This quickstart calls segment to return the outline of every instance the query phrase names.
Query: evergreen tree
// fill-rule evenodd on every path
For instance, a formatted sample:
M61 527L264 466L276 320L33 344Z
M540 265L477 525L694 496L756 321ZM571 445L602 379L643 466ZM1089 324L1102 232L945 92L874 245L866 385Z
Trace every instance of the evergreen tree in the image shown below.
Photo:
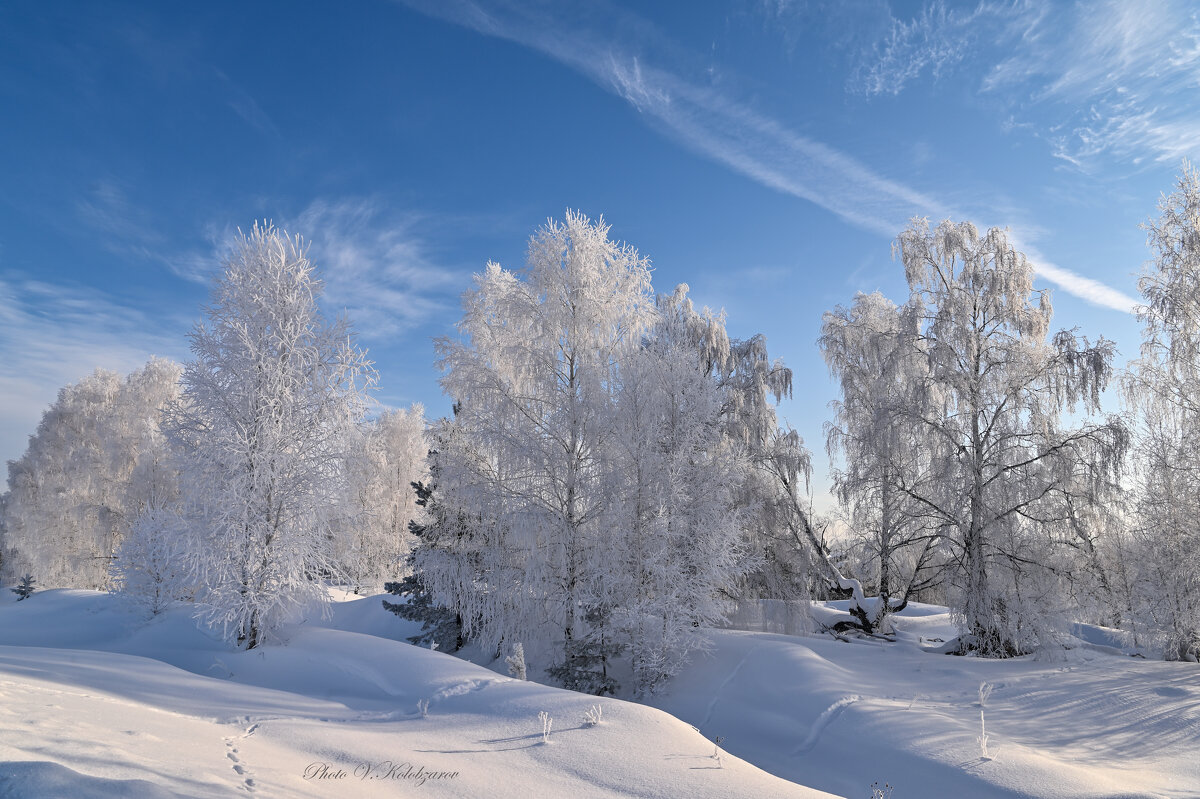
M420 634L407 638L411 643L422 646L436 644L439 651L451 653L460 650L464 643L461 619L454 611L436 604L420 572L414 568L415 558L421 547L433 547L437 532L436 527L442 516L442 511L434 498L433 484L417 481L412 483L417 506L425 511L421 521L413 519L407 523L415 543L405 562L411 571L402 580L384 583L387 593L405 598L408 601L396 603L382 600L384 608L400 617L423 625Z
M17 602L26 599L34 593L36 581L31 574L25 574L21 579L17 586L11 589L15 593L19 596Z
M612 620L612 611L609 606L601 604L592 607L582 616L586 626L578 636L564 644L561 662L547 669L547 673L567 689L599 696L614 695L620 686L611 673L612 665L615 659L624 652L625 646L617 636Z

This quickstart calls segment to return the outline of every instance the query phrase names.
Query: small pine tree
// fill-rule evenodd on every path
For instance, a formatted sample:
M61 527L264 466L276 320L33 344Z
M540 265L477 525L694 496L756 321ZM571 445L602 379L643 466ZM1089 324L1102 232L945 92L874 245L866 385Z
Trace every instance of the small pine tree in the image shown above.
M22 601L30 596L34 593L36 580L31 574L25 574L21 579L17 587L10 589L19 596L17 601Z
M588 610L584 617L589 627L585 635L565 643L565 658L563 662L547 670L548 674L567 689L599 696L614 696L620 685L609 672L613 659L624 651L625 646L614 639L610 608L604 604Z
M419 575L413 574L399 581L387 582L384 587L387 593L409 598L407 602L392 603L387 600L381 600L385 609L409 621L421 622L424 626L419 634L408 638L411 643L421 646L428 646L433 643L439 651L454 652L461 648L464 643L461 626L456 614L445 608L435 605Z
M385 609L407 620L423 623L421 634L407 638L411 643L421 646L436 644L438 650L450 653L460 650L464 643L461 618L452 611L434 604L433 599L419 572L414 572L399 581L386 582L384 588L387 593L407 598L407 602L394 603L382 600ZM414 550L429 540L439 517L439 510L433 498L433 485L418 481L411 483L417 495L416 504L426 511L426 524L413 520L409 521L409 530L417 540ZM411 552L407 559L409 567L413 567L413 556Z

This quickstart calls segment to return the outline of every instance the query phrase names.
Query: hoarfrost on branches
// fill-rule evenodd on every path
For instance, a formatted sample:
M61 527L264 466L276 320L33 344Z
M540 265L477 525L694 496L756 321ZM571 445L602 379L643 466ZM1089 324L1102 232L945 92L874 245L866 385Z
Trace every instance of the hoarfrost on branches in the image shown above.
M407 410L391 410L363 423L353 450L354 456L347 460L350 501L356 512L346 517L346 523L334 536L335 556L353 593L376 592L390 579L407 571L407 559L414 541L409 524L422 516L414 485L428 478L424 410L418 403Z
M1154 260L1147 265L1138 284L1146 303L1139 311L1144 326L1141 358L1132 364L1124 385L1127 401L1138 414L1140 428L1136 453L1136 489L1133 502L1137 520L1134 530L1131 602L1139 616L1161 631L1164 652L1169 659L1200 660L1200 481L1195 468L1196 453L1200 450L1200 291L1200 173L1185 161L1174 191L1159 203L1160 216L1146 226Z
M514 275L491 263L464 299L463 342L439 341L444 388L456 401L456 414L434 436L442 528L417 550L416 566L436 599L454 611L468 635L488 649L516 639L551 652L549 673L569 687L600 694L616 691L612 663L628 654L636 692L651 693L703 643L697 630L722 618L740 576L753 564L743 541L763 501L746 499L753 458L778 433L766 397L786 391L790 371L766 362L763 341L730 342L720 316L692 309L686 286L654 299L647 262L632 247L610 241L607 226L570 212L564 223L551 223L532 238L527 269Z
M113 555L140 512L150 505L174 497L177 480L159 426L160 410L179 395L179 365L157 357L125 378L102 369L59 391L57 400L45 413L22 458L9 462L8 488L3 507L1 578L12 581L27 570L37 573L44 587L107 588Z
M928 489L931 468L929 447L923 441L922 419L911 412L928 378L928 360L919 340L915 307L898 308L879 293L857 295L852 306L825 313L819 345L832 375L839 381L842 400L832 403L836 420L826 425L827 447L831 457L842 455L842 467L833 469L834 493L849 512L850 526L866 547L880 601L870 609L858 605L850 609L868 632L885 623L884 615L902 608L915 592L934 584L940 578L938 518L913 493Z
M163 427L181 457L192 572L204 618L250 649L272 635L287 617L310 603L328 602L322 580L339 576L331 541L352 514L346 465L375 375L344 319L328 323L317 308L321 287L299 237L291 238L271 225L257 225L235 243L215 284L206 324L197 325L190 337L193 357L183 372L184 399L168 408Z
M1116 418L1088 419L1073 429L1062 424L1063 411L1100 412L1100 395L1111 375L1112 343L1102 338L1092 344L1072 331L1061 331L1047 341L1052 310L1047 292L1033 289L1033 267L998 228L981 235L971 223L943 222L932 230L925 220L916 220L897 240L894 250L903 262L911 293L907 312L916 314L916 344L926 360L925 377L912 381L919 392L910 406L919 418L921 440L929 453L930 476L901 489L942 528L950 562L951 600L960 622L962 647L993 655L1014 654L1056 638L1055 630L1065 616L1063 580L1073 567L1069 556L1080 535L1078 509L1096 505L1114 490L1129 436Z

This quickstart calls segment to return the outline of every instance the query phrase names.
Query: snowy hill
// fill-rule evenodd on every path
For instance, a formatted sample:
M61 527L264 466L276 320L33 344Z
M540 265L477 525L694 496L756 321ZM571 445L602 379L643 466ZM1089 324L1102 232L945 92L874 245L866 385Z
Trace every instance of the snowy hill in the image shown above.
M1075 648L1052 657L990 660L934 654L955 632L945 608L915 604L897 618L898 642L838 641L828 637L796 637L727 630L712 632L713 656L696 661L655 705L698 727L707 737L724 736L722 747L781 777L847 796L869 796L872 782L892 785L894 797L1200 797L1200 674L1194 664L1141 660L1112 647L1078 641ZM980 749L980 682L994 686L984 708L988 757ZM1102 640L1100 628L1088 628L1089 638Z
M651 707L587 696L508 678L462 660L370 634L384 632L400 638L409 631L374 598L337 604L332 621L294 627L287 645L236 653L195 626L183 608L144 623L116 598L93 591L42 592L19 604L6 597L0 611L0 797L89 799L93 797L224 797L244 793L272 797L446 796L461 797L814 797L826 795L785 781L729 755L713 759L714 746L688 725ZM602 723L590 727L583 718L594 703L603 707ZM553 719L548 742L543 742L541 711Z
M914 604L900 617L895 644L713 629L711 655L698 657L653 708L517 681L448 655L401 643L413 627L381 609L378 597L335 602L331 618L292 627L287 645L234 652L178 609L147 622L115 598L99 592L58 590L0 602L0 797L220 797L243 794L271 797L445 796L466 797L811 797L829 794L869 798L873 783L893 785L892 797L1200 797L1200 684L1195 666L1130 658L1097 628L1081 630L1090 640L1052 659L981 660L934 653L953 630L945 609ZM980 745L980 682L995 687L984 707L988 757ZM589 725L584 716L595 703L604 708L600 725ZM543 743L541 711L553 718L549 741ZM723 737L719 762L711 740Z

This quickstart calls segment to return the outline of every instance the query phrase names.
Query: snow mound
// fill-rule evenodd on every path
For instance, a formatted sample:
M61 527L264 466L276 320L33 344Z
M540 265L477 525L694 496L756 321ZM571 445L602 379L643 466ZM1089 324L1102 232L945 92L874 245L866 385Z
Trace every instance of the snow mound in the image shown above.
M332 619L291 627L286 644L246 652L232 650L193 622L185 607L146 621L116 597L89 591L45 591L24 602L0 605L0 797L223 797L249 791L268 797L477 796L499 797L814 797L827 795L773 776L731 755L714 756L714 745L689 725L653 707L575 693L508 678L459 659L366 632L405 636L404 622L383 609L377 597L336 604ZM584 717L594 703L603 706L603 722L592 726ZM547 739L538 714L544 712L553 720Z
M712 630L712 656L698 659L653 704L696 726L708 737L723 736L726 749L781 777L845 796L869 796L872 783L893 785L895 796L1044 798L1200 796L1200 758L1195 757L1200 733L1200 686L1195 665L1130 658L1103 628L1078 628L1088 641L1053 658L1033 656L1000 661L935 654L939 641L955 634L947 609L912 605L896 617L896 641L802 637L734 630ZM989 757L981 753L979 686L984 681L995 687L985 707ZM813 619L835 618L845 607L814 607Z

